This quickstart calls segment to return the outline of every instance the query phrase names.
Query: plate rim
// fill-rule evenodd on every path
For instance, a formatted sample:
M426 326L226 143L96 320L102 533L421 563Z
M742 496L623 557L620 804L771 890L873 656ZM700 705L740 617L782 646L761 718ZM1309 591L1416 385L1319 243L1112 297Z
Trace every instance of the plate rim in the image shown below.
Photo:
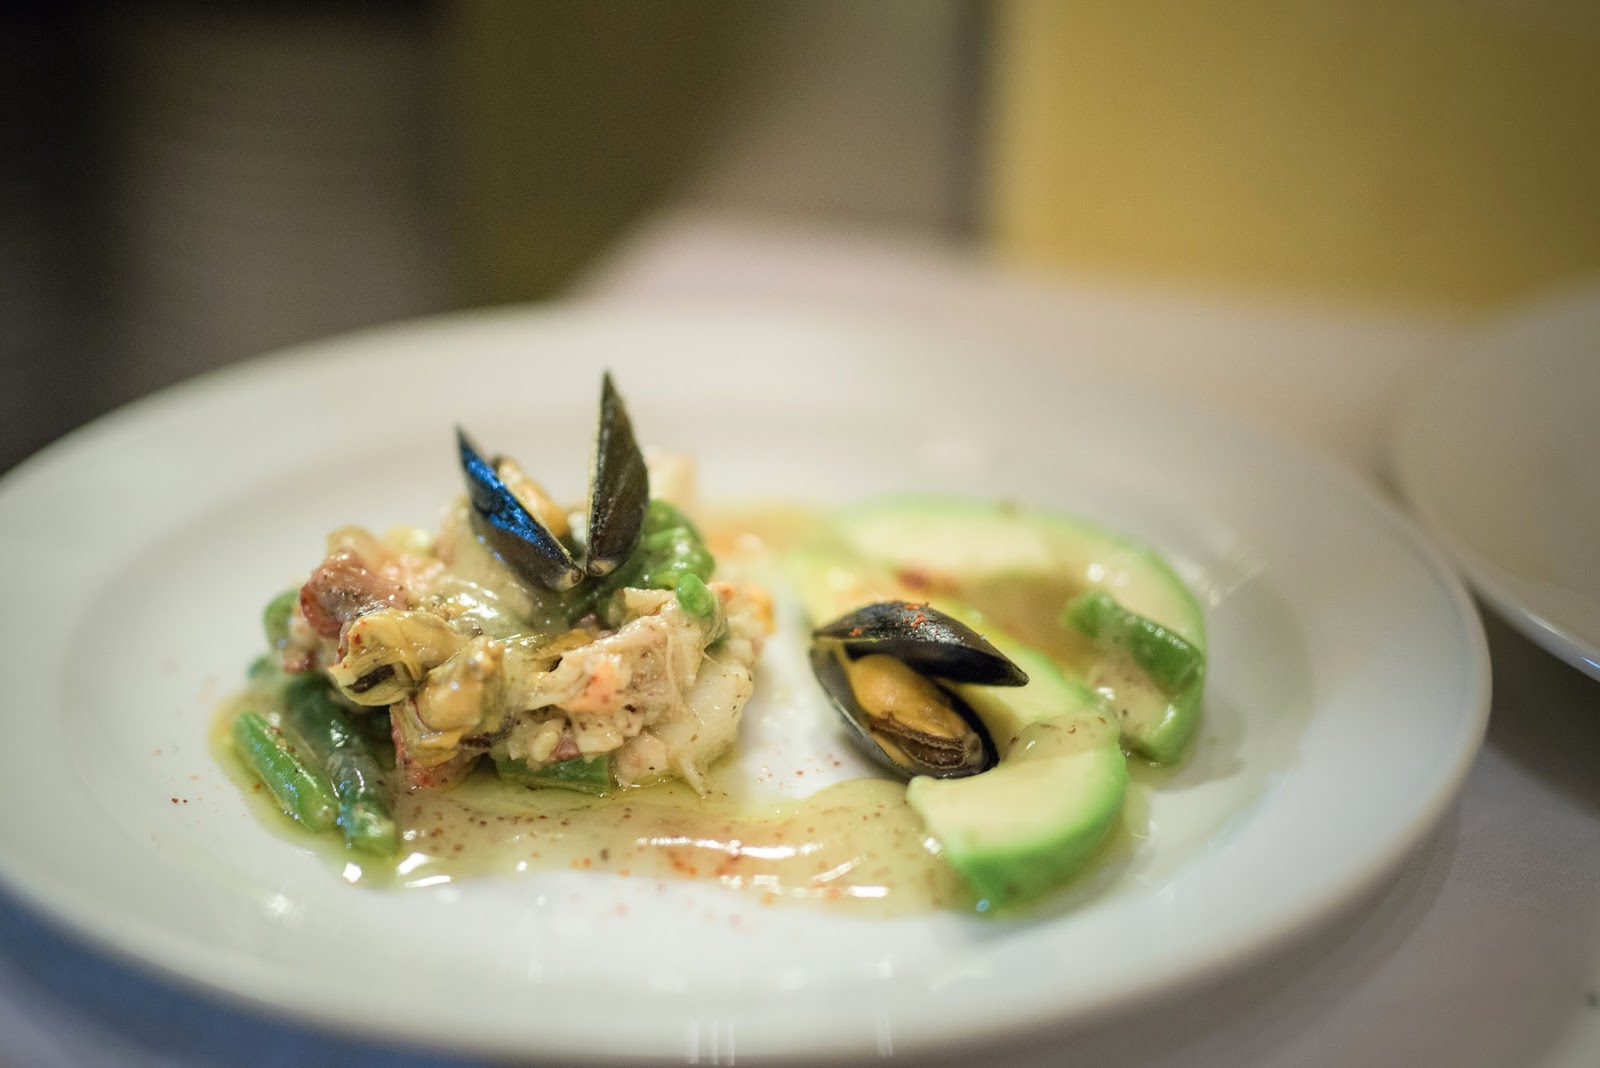
M1296 465L1307 466L1364 505L1387 528L1384 533L1409 550L1451 606L1466 643L1462 655L1473 668L1457 751L1439 775L1437 788L1400 833L1392 836L1357 869L1349 872L1275 924L1260 926L1212 955L1085 1002L925 1042L896 1044L907 1052L943 1050L993 1039L1000 1032L1016 1037L1043 1033L1190 986L1206 976L1234 969L1327 922L1372 892L1436 827L1458 794L1482 743L1490 705L1490 663L1481 621L1455 570L1401 510L1349 467L1298 443L1274 438L1210 409L1193 406L1202 423L1291 458ZM515 1055L530 1052L524 1041L505 1042L506 1033L440 1036L421 1031L394 1032L361 1025L341 1013L287 997L273 969L253 967L254 986L227 981L240 971L196 966L206 960L163 951L160 937L127 937L131 929L99 920L92 903L73 894L55 898L44 885L36 887L0 851L0 877L17 900L62 929L74 940L198 992L322 1030L393 1044L397 1039L440 1050ZM421 330L446 332L484 322L534 323L553 318L615 319L616 309L555 307L478 309L390 324L294 346L177 383L86 424L34 454L0 478L0 497L23 477L87 442L196 393L204 394L275 366L333 356L332 350L384 341ZM783 322L793 309L713 302L693 304L695 316L712 312L760 322ZM890 317L850 314L823 317L831 324L873 323L901 336L927 335L925 328ZM1114 383L1116 389L1135 395L1162 391L1093 369L1073 367L1068 372L1082 379ZM780 1057L871 1055L870 1047L853 1044L790 1049ZM601 1061L625 1054L560 1049L562 1058ZM621 317L660 321L660 308L626 309ZM1027 353L1001 345L1002 356L1026 360Z
M1444 362L1436 361L1417 370L1407 382L1388 422L1386 447L1387 469L1397 491L1422 528L1474 592L1524 637L1577 671L1600 681L1600 643L1581 636L1517 593L1518 577L1484 555L1446 518L1427 477L1419 471L1421 441L1434 431L1429 404L1449 372L1470 366L1479 370L1507 362L1506 338L1562 316L1586 311L1600 323L1600 283L1581 283L1530 303L1496 320L1488 329L1475 335Z

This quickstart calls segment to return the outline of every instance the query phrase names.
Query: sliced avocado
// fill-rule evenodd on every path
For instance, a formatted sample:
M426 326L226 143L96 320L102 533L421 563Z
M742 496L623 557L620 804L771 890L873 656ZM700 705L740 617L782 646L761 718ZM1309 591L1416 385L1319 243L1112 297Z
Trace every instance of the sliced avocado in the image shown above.
M1088 687L1065 676L1047 656L988 626L979 613L946 599L935 599L935 605L981 632L1030 676L1028 685L1014 689L965 685L952 686L982 719L1000 753L1000 764L986 773L963 779L916 778L908 787L907 801L939 844L947 861L965 876L984 902L997 908L1026 902L1059 885L1093 855L1115 824L1127 790L1128 775L1117 728L1103 703Z
M1019 593L1060 597L1050 613L1050 640L1038 642L1069 675L1098 692L1118 714L1124 746L1148 759L1167 763L1180 757L1198 729L1204 684L1204 663L1184 669L1185 681L1172 693L1162 688L1128 653L1129 643L1096 645L1089 656L1071 649L1077 630L1053 620L1068 601L1087 591L1104 591L1127 616L1164 631L1203 658L1206 647L1205 620L1195 597L1174 571L1153 551L1088 521L1052 513L968 500L918 497L886 500L845 509L836 514L832 527L844 550L883 565L890 577L914 590L944 591L987 608ZM981 591L1004 587L1003 596L986 600Z
M1172 568L1153 551L1091 522L1055 513L958 498L908 497L889 499L843 509L836 513L832 525L844 548L900 572L917 572L937 586L943 579L971 585L995 576L1026 574L1057 576L1071 581L1081 589L1106 589L1127 609L1168 627L1197 648L1205 649L1204 618L1194 597Z
M1128 784L1128 772L1111 723L1102 717L1085 719L1068 714L1029 725L996 768L965 779L914 778L907 788L907 799L939 845L945 859L965 877L980 897L980 906L1000 908L1030 901L1057 887L1092 857L1117 819Z
M801 598L807 616L813 626L820 626L869 604L908 598L908 591L884 567L874 567L858 556L834 546L820 545L791 551L784 557L784 570Z
M1127 788L1126 764L1118 743L1118 732L1104 704L1087 687L1066 677L1049 657L993 627L981 613L951 598L935 597L933 605L977 630L1028 674L1029 683L1023 687L951 686L981 717L1000 754L998 767L965 779L913 779L906 796L949 863L968 880L986 906L1002 907L1027 901L1056 886L1094 853L1116 822ZM790 554L787 568L814 622L825 622L869 603L914 597L891 573L835 548L814 548Z

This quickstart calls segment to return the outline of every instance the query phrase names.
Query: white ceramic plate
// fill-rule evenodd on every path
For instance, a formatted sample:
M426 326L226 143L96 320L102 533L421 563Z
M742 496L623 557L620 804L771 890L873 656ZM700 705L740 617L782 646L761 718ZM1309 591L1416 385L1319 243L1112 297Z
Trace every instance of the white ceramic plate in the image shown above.
M758 1054L870 1054L972 1043L1085 1015L1212 974L1313 924L1372 885L1428 831L1460 783L1485 724L1488 669L1479 625L1457 582L1400 517L1350 476L1159 396L934 335L880 325L701 308L666 311L514 312L424 323L319 345L198 380L124 410L51 448L0 483L0 580L12 606L1 625L8 774L0 777L0 874L30 902L112 949L193 983L326 1025L428 1044L567 1059L649 1053L717 1061ZM256 652L261 602L319 558L324 532L341 523L429 522L458 484L449 429L456 420L548 472L559 495L579 493L599 369L616 373L644 439L699 453L706 495L842 500L906 489L1010 495L1091 515L1159 546L1199 593L1208 613L1212 654L1207 723L1195 756L1150 802L1146 838L1131 857L1090 879L1065 906L1027 923L948 914L879 922L759 903L709 884L652 884L576 872L385 893L345 885L323 860L260 827L208 755L204 736L212 705ZM801 766L830 735L825 710L793 678L797 636L790 631L769 647L766 686L747 712L745 761Z
M1531 308L1480 336L1467 350L1420 382L1397 410L1391 453L1396 482L1427 528L1446 549L1480 594L1525 635L1582 671L1600 679L1600 289L1589 289Z

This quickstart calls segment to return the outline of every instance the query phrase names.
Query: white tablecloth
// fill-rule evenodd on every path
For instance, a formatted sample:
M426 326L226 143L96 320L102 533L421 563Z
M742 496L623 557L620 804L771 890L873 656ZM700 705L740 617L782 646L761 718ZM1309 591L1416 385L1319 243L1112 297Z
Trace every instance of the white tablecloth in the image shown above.
M1340 920L1207 986L983 1058L984 1062L1023 1065L1303 1065L1600 1066L1600 685L1571 670L1491 618L1488 623L1496 690L1488 740L1457 803L1424 848L1372 897ZM575 298L592 301L737 297L900 316L1071 358L1187 395L1274 435L1308 442L1381 482L1384 426L1394 393L1408 377L1444 369L1463 324L1348 309L1260 307L1056 279L1012 277L949 249L886 239L812 234L682 217L646 230L580 285ZM0 1064L24 1066L449 1065L449 1058L399 1053L306 1031L206 999L87 950L10 903L0 900Z

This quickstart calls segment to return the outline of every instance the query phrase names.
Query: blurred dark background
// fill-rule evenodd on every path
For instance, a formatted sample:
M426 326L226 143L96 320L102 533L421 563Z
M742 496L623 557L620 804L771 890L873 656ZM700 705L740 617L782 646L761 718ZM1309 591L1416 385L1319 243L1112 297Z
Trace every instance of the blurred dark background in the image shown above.
M247 355L371 323L458 307L551 297L643 215L675 196L738 209L792 211L955 231L970 208L954 146L971 142L962 125L982 17L977 5L946 0L760 5L723 0L528 2L388 0L384 3L74 3L9 7L0 17L0 436L0 470L91 415L167 383Z
M0 32L0 471L92 415L173 381L262 351L373 323L460 307L560 297L653 217L686 211L782 220L802 231L908 235L1036 269L1289 299L1382 306L1449 315L1481 312L1600 267L1600 154L1592 123L1600 108L1600 5L1492 5L1469 0L1201 5L1165 0L812 0L767 4L718 0L391 0L387 2L91 3L7 6Z

